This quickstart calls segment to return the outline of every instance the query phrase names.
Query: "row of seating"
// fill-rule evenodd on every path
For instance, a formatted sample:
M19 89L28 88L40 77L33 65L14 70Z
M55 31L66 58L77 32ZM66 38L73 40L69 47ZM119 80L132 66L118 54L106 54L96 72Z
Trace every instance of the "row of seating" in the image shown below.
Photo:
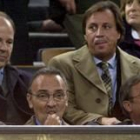
M41 20L45 18L47 18L49 10L49 0L31 0L29 1L28 10L28 21L32 21Z
M46 66L51 58L57 55L71 51L75 50L75 48L73 47L62 47L58 48L45 48L39 49L37 56L38 58L37 57L37 61L36 63L35 61L33 66L31 65L32 66L26 65L18 65L17 67L23 70L27 71L31 73L34 73L39 69L44 66Z
M38 57L39 59L38 55L39 49L50 48L63 48L68 47L66 48L72 49L73 47L73 45L70 40L67 33L29 33L29 38L30 40L32 53L34 58L33 57L34 61L38 61L39 60Z
M38 53L38 60L44 62L45 65L47 65L50 59L55 56L66 52L75 50L75 48L73 47L65 47L61 48L50 48L40 49Z
M42 61L46 64L47 64L49 59L53 56L60 53L65 52L69 50L74 50L73 45L70 39L69 38L68 34L65 32L53 33L55 32L49 33L51 32L38 32L30 31L29 34L29 40L31 49L33 56L33 60L36 61ZM28 18L29 16L28 22L32 21L43 20L47 18L48 16L50 1L48 0L30 0L28 8Z

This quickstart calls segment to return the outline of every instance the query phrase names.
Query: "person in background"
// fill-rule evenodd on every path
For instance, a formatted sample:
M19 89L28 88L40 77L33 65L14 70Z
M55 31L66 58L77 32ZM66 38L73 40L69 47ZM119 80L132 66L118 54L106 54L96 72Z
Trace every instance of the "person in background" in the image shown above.
M123 111L127 118L127 119L120 123L121 124L125 124L129 125L133 124L138 125L140 124L140 75L135 75L137 76L134 76L127 80L121 88L120 93L120 101L119 99L120 105Z
M27 98L29 105L29 106L32 110L33 108L34 114L26 123L26 125L66 125L66 123L63 119L63 115L66 107L67 107L68 103L67 88L67 83L65 78L63 74L58 70L54 68L49 67L45 67L36 72L36 73L33 77L29 87L29 90L27 94Z
M103 125L109 125L116 124L124 119L118 100L120 87L130 76L136 75L140 73L140 60L130 55L123 51L117 46L119 42L122 38L124 33L123 22L121 16L119 7L114 3L110 1L103 1L97 3L93 5L85 12L82 25L83 25L83 31L86 42L87 43L78 50L62 54L51 59L48 65L55 67L61 70L64 74L68 82L69 101L69 105L64 116L67 121L72 124L90 124L96 122Z
M23 124L28 120L31 115L31 112L28 106L28 104L26 98L27 89L32 75L24 71L18 69L10 65L10 60L13 48L14 37L15 33L15 26L13 21L6 13L2 12L0 12L0 121L4 122L6 124L18 125Z
M51 0L50 3L50 18L54 21L58 24L65 28L75 48L79 48L85 44L84 33L83 35L82 29L82 25L83 15L84 13L89 7L97 2L102 1L107 1L105 0ZM112 1L119 5L120 1L121 0L110 0ZM48 23L51 24L51 23L52 22Z
M119 46L125 51L128 53L137 57L140 58L140 0L122 0L121 3L121 10L124 21L125 32L124 41L123 39Z
M31 46L29 42L28 30L27 23L28 9L28 5L30 0L0 0L0 11L2 11L9 15L12 19L13 20L16 27L16 30L14 40L14 45L13 52L11 57L11 61L12 65L27 65L32 64L33 60L33 54L31 48Z

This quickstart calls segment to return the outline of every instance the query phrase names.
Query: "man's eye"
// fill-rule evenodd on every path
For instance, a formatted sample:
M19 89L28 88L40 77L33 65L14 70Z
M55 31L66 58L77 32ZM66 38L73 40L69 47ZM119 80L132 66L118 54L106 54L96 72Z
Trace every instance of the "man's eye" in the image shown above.
M60 94L55 94L54 97L58 99L60 99L64 97L64 94L60 93L62 94L58 93Z
M13 41L12 40L8 40L7 43L8 44L13 44Z
M108 29L106 30L111 29L111 25L106 25L105 24L104 29Z
M97 30L97 26L91 25L93 26L88 27L92 30L95 31Z
M128 4L132 4L133 2L133 0L128 0L127 3Z
M46 94L38 94L39 99L40 98L45 98L49 96Z

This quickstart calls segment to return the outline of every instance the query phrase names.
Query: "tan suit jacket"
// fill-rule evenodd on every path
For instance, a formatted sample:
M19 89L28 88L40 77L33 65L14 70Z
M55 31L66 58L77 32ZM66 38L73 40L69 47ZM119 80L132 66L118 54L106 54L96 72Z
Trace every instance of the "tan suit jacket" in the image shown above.
M69 98L69 105L66 111L65 116L66 121L67 121L72 124L84 124L97 118L101 116L108 116L108 104L109 100L108 95L101 79L98 73L95 62L94 63L93 57L90 53L87 47L88 46L84 46L78 50L59 55L50 60L49 65L55 67L59 69L64 73L66 77L68 82ZM136 75L140 73L140 60L126 53L120 49L119 48L120 55L120 59L121 79L121 83L123 83L130 77L134 75Z
M37 125L35 120L35 116L31 116L31 118L24 124L27 125ZM62 121L62 125L68 125L68 123L66 123L63 119Z

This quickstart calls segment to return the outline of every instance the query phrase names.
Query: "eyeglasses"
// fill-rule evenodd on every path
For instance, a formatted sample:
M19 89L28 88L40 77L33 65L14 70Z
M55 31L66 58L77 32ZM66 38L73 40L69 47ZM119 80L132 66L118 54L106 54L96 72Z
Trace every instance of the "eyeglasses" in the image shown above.
M46 101L48 102L50 99L52 95L53 100L58 102L64 100L65 96L65 95L62 91L60 92L54 93L56 94L51 95L47 93L45 92L47 91L41 91L37 94L34 94L31 92L28 93L34 96L40 100L45 101Z

